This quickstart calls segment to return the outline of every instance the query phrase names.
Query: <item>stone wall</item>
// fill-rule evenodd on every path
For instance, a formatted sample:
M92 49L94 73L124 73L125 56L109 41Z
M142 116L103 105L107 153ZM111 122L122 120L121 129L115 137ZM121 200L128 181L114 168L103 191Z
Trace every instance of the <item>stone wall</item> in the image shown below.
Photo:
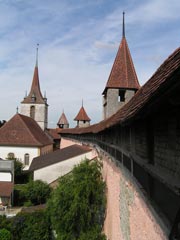
M116 166L116 164L109 157L102 153L101 157L103 160L103 176L106 182L107 187L106 191L107 199L107 205L106 216L104 226L104 232L106 235L108 240L164 240L168 239L166 229L161 220L154 211L147 199L142 195L141 190L134 181L128 173L124 170Z
M134 96L135 92L134 90L124 90L125 92L125 96L124 94L125 100L126 101L121 101L119 95L119 89L113 89L109 88L103 97L103 119L105 119L109 117L115 113L123 106Z
M39 125L42 129L43 130L48 127L48 106L45 104L25 104L21 103L21 109L20 113L26 116L30 117L30 109L33 105L35 108L35 117L34 119Z

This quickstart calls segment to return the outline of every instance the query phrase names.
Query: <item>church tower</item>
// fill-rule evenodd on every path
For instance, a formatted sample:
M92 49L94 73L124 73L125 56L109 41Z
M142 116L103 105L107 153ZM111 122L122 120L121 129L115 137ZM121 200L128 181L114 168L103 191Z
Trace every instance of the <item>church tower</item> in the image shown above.
M124 17L125 13L123 11L123 21L122 38L111 72L105 88L102 94L103 94L103 119L105 119L109 117L115 113L125 104L133 97L136 92L140 87L131 56L125 35L125 26Z
M47 128L48 120L48 108L47 99L45 95L43 98L40 88L39 78L38 69L38 46L37 48L36 57L36 61L33 78L30 92L29 93L27 97L26 95L24 99L21 103L21 114L31 117L38 123L40 127L44 130Z

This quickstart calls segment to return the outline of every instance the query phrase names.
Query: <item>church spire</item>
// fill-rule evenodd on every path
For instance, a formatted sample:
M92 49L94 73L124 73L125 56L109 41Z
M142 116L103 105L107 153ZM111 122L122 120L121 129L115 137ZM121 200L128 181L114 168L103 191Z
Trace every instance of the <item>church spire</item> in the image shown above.
M125 12L123 12L123 22L122 33L122 37L125 38Z
M38 50L39 44L37 44L36 53L36 65L34 66L38 67Z
M27 97L25 98L24 99L22 103L46 103L46 102L42 95L40 88L39 78L38 67L38 50L39 44L37 44L36 53L36 60L34 72L31 88L31 89Z

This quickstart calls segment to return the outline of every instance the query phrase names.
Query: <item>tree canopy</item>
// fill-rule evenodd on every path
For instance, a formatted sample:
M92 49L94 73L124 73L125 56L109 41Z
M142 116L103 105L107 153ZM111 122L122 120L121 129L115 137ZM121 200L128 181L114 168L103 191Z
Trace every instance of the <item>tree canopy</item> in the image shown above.
M48 203L48 210L52 223L52 225L56 232L59 240L82 240L86 239L99 240L105 239L104 235L101 234L102 226L104 218L105 200L105 185L102 178L101 171L101 165L96 161L90 162L86 159L84 162L74 168L71 174L65 176L60 178L58 187L53 193Z
M42 204L46 203L46 202L50 195L51 189L48 184L40 180L36 180L34 181L30 181L30 182L26 184L25 191L24 195L25 193L26 199L27 199L34 205Z
M11 234L7 229L3 228L1 229L0 230L0 240L11 240Z
M15 216L12 222L12 226L11 231L13 235L13 240L48 240L52 239L51 236L51 230L49 220L46 213L45 212L41 210L42 211L38 211L30 213L20 213Z

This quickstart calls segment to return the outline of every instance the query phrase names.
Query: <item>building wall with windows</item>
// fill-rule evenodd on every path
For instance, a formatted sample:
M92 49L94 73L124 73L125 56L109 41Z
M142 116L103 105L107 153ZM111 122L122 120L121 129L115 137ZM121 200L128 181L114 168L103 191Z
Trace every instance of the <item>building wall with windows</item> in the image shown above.
M33 159L34 158L38 156L46 154L53 151L53 146L51 145L46 145L48 146L40 147L27 147L9 146L0 146L0 157L4 159L11 158L15 158L22 162L24 166L24 170L28 170L30 166Z
M0 146L0 157L4 159L11 158L15 158L22 162L24 165L26 170L27 169L28 169L31 163L33 158L39 156L40 154L40 149L36 147L29 147L7 146Z

